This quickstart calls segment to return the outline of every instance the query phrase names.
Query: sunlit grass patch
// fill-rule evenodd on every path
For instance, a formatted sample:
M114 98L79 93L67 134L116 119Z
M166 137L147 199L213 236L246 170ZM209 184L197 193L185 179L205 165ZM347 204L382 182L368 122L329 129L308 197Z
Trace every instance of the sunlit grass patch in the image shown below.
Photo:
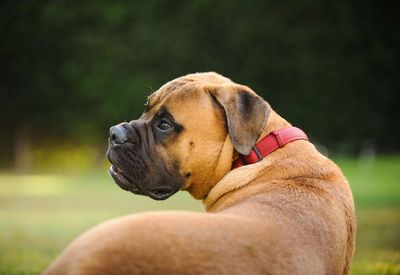
M55 175L18 175L4 174L0 175L0 274L38 274L76 237L88 229L108 219L133 213L148 211L159 211L171 209L183 209L195 211L202 211L201 203L192 199L186 192L182 192L163 202L155 201L143 196L136 196L119 188L108 175L106 170L87 174Z
M336 159L335 161L343 171L349 182L353 192L356 206L377 205L393 205L400 206L400 185L399 181L400 177L400 156L389 156L387 157L352 158Z
M65 177L53 175L21 175L17 176L13 175L0 175L0 196L50 196L63 194L67 191Z
M14 248L11 250L1 251L4 249L0 249L0 258L2 263L0 266L0 274L40 274L48 264L50 262L54 259L55 254L53 255L45 251L40 250L35 247L30 247L26 246L28 247Z
M98 166L109 165L104 156L107 148L105 144L101 147L102 151L90 144L74 144L70 143L56 144L46 143L42 146L37 148L33 148L31 156L32 165L34 170L39 171L71 172L72 171L79 172L86 171ZM104 153L100 159L99 151Z
M400 251L384 250L379 251L372 251L368 253L369 255L364 257L366 259L359 260L353 263L351 271L352 275L360 274L361 275L396 275L400 274Z

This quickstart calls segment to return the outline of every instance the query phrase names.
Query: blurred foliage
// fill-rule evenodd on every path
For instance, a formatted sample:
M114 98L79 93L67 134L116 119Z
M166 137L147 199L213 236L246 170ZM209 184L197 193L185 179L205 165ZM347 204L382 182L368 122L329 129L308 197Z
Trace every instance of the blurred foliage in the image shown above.
M205 0L191 1L118 1L3 1L0 5L0 31L2 35L0 46L1 67L0 82L0 148L2 152L0 164L11 158L16 136L20 135L18 126L24 125L34 145L43 139L64 140L70 139L88 143L105 142L108 127L121 121L135 119L141 114L146 96L167 81L184 74L200 71L216 71L239 83L247 85L260 94L281 114L294 124L303 128L311 137L313 141L340 152L354 154L366 146L374 147L382 152L398 150L400 135L396 120L399 116L399 68L398 1L329 1L218 1Z

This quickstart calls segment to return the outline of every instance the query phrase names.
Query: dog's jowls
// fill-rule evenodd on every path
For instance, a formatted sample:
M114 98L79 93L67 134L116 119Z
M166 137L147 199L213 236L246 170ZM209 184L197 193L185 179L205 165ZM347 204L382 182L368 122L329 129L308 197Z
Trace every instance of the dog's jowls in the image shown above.
M272 131L290 126L288 122L282 118L259 96L246 86L240 85L216 73L198 73L181 77L167 83L149 97L145 112L139 119L117 125L110 129L110 143L107 155L111 163L110 174L121 188L139 195L145 195L158 200L166 199L179 190L186 190L196 199L202 200L207 213L179 212L159 212L134 215L113 219L95 227L74 240L43 274L348 274L354 249L356 226L353 199L348 183L338 167L331 161L319 153L310 142L303 140L294 141L266 156L262 161L231 170L232 163L241 155L248 155L256 143Z

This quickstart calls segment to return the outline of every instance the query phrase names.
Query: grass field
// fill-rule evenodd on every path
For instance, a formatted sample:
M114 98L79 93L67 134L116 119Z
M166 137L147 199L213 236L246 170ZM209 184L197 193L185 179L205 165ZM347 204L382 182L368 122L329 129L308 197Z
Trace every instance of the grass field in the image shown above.
M0 274L38 274L51 262L72 239L89 228L107 219L133 213L146 211L179 209L202 211L201 203L193 199L185 192L181 192L166 201L159 202L140 196L135 196L118 188L107 175L106 169L103 171L84 174L62 175L43 174L37 175L22 175L0 174ZM372 159L336 159L351 184L355 199L358 224L357 241L357 248L350 274L400 274L400 182L400 156Z

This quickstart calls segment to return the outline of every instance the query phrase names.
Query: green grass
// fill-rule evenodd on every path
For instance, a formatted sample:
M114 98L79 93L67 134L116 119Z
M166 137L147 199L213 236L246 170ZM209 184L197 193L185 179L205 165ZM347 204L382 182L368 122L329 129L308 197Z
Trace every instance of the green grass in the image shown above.
M70 241L87 229L107 219L137 212L179 209L202 211L201 203L193 199L185 192L181 192L166 201L158 202L142 196L135 196L118 188L107 175L105 171L85 174L61 175L26 175L0 174L0 274L38 274L55 258ZM355 197L358 225L356 253L350 274L400 274L400 182L400 156L374 159L336 159L350 183Z
M356 245L356 251L351 270L351 274L400 274L400 166L400 156L390 156L390 157L355 159L339 159L335 161L341 168L348 179L353 192L356 208L357 221L358 225Z
M161 202L152 200L143 196L135 196L120 189L107 174L107 169L100 173L65 175L28 175L24 176L0 174L0 274L38 274L57 256L66 245L82 232L101 222L114 217L121 216L137 212L170 210L171 209L185 209L195 211L202 211L201 203L192 199L187 192L180 192L168 200Z

